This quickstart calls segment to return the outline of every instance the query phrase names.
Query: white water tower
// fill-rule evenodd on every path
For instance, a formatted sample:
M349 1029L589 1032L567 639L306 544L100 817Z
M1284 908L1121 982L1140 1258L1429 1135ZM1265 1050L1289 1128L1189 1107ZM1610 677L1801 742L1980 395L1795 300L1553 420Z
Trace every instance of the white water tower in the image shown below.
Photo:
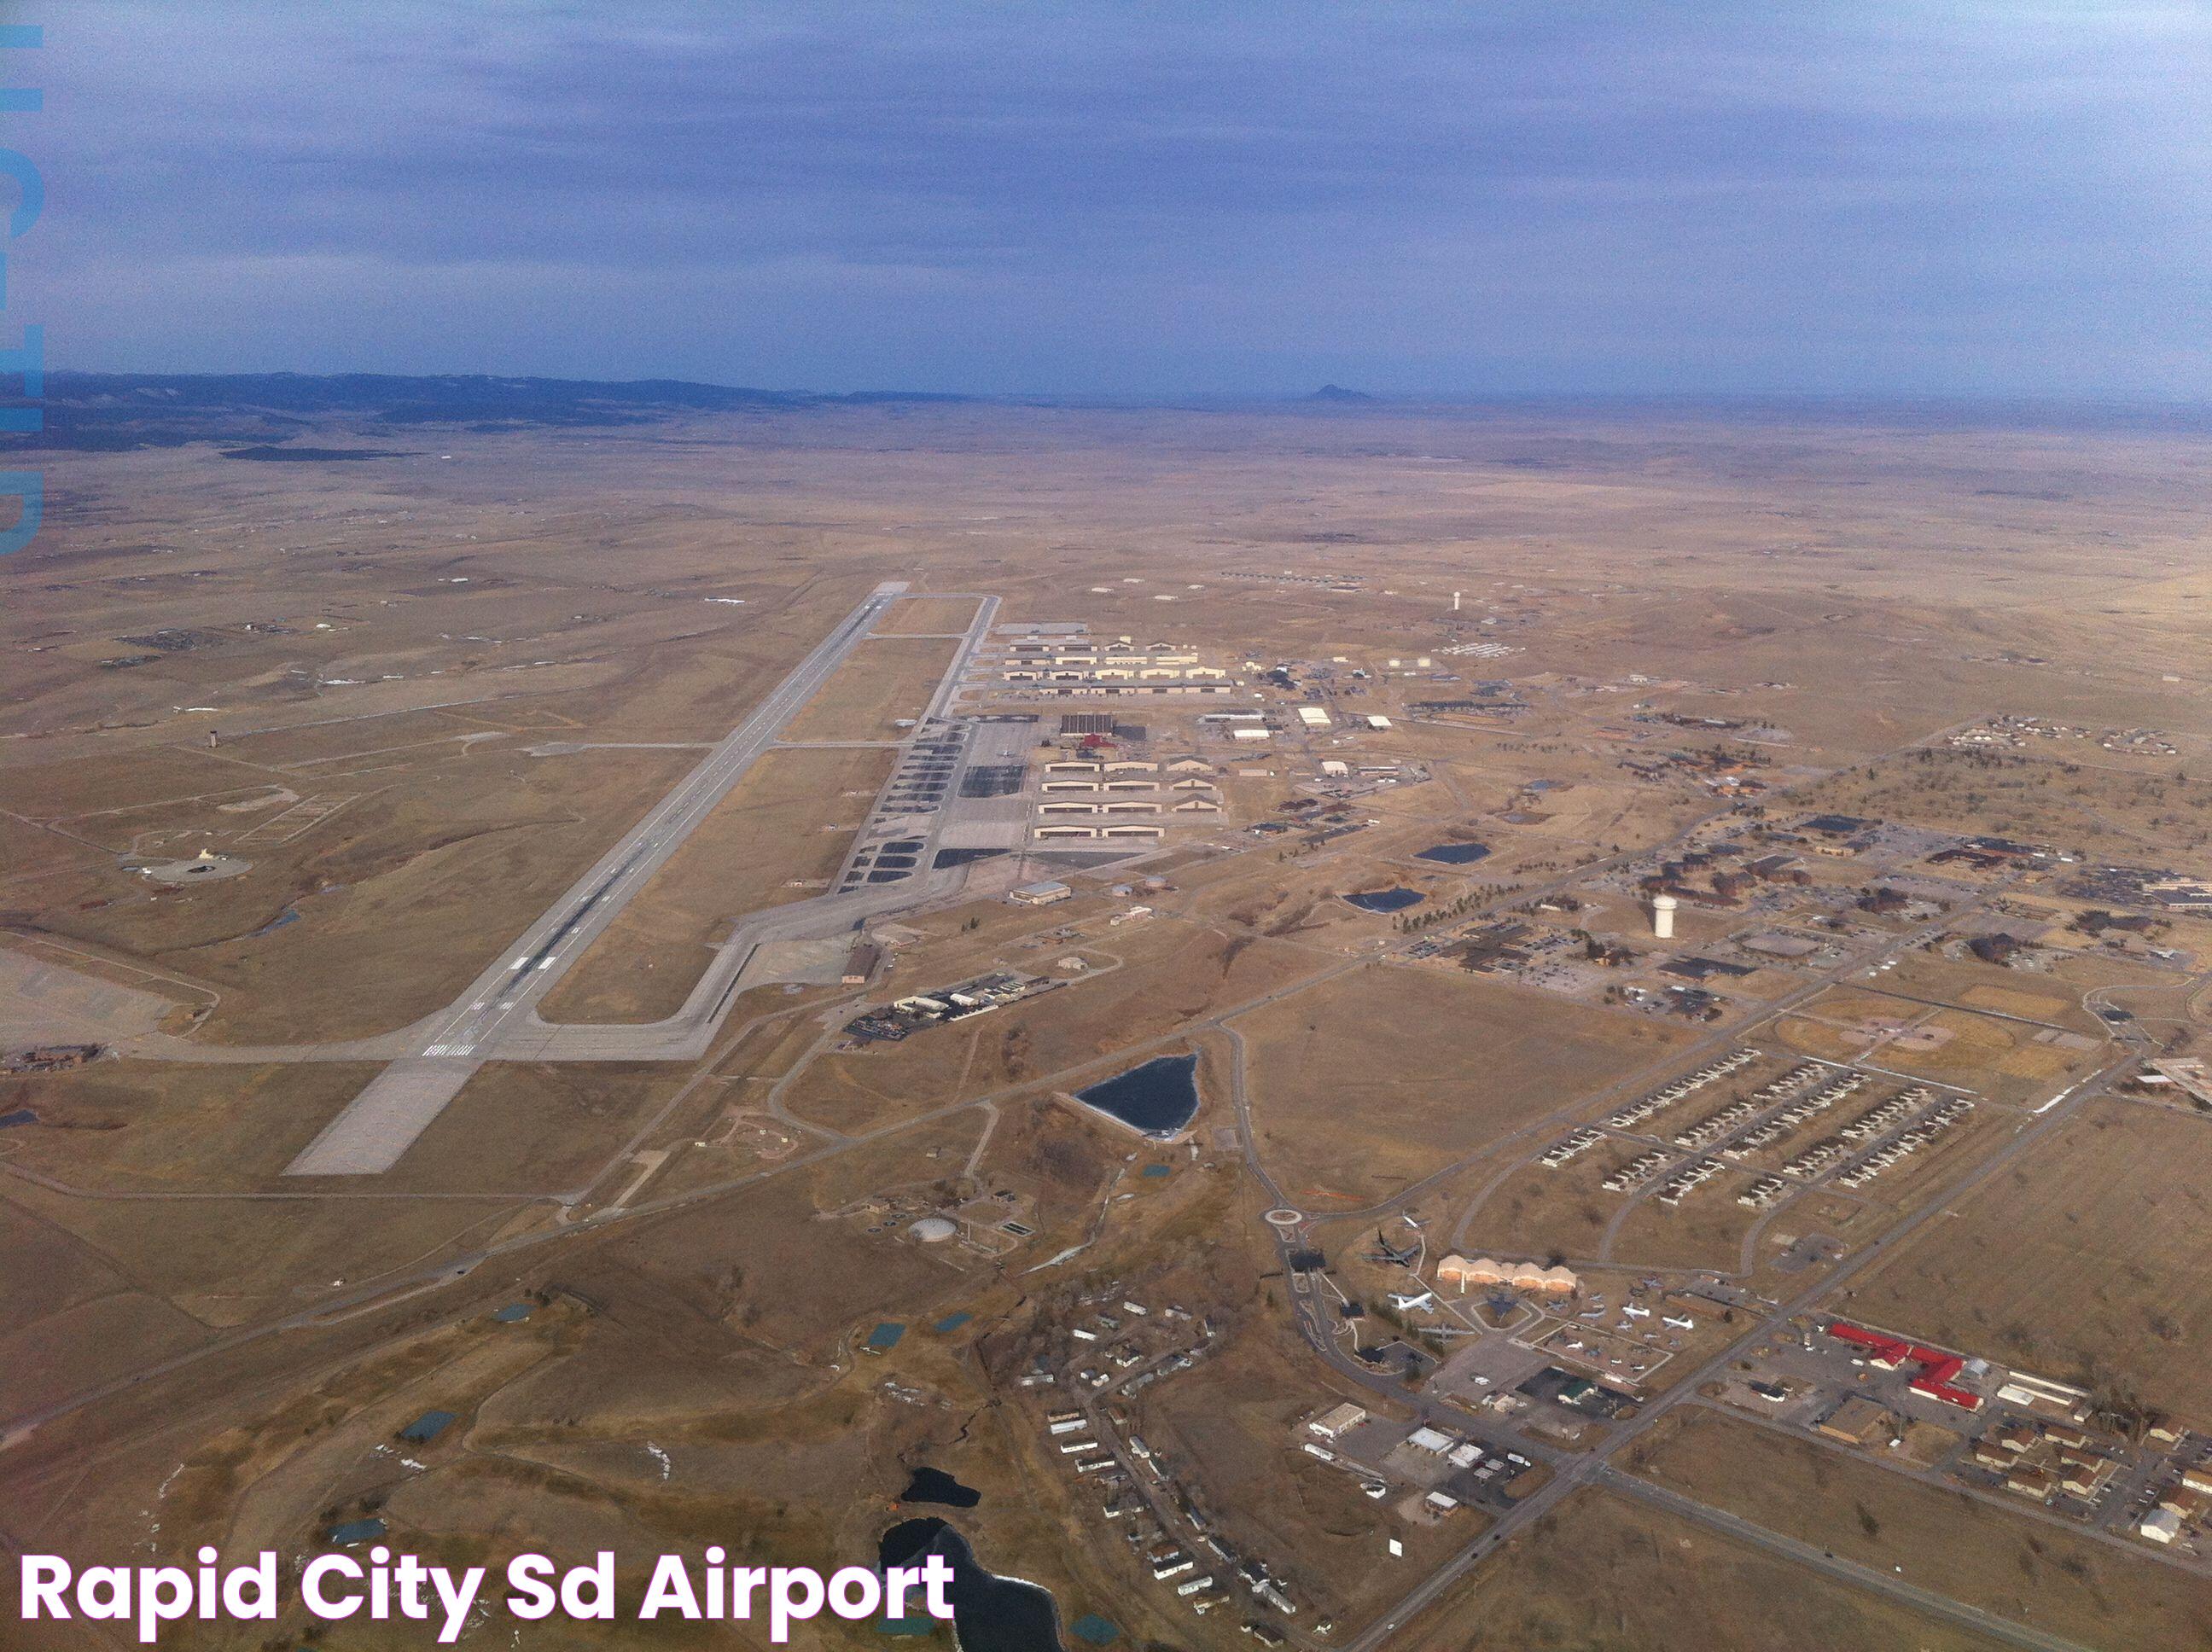
M1674 914L1679 905L1678 898L1662 892L1653 896L1651 902L1652 929L1655 938L1663 939L1671 938L1674 934Z

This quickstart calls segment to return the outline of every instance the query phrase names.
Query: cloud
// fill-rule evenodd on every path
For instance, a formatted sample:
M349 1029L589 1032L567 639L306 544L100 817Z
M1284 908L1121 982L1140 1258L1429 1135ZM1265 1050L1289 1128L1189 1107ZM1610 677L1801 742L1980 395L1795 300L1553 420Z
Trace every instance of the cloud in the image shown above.
M72 364L614 371L807 385L930 383L965 389L1273 389L1346 374L1388 389L2024 389L2170 392L2200 385L2212 341L2204 173L2212 143L2212 17L2197 9L2068 5L1607 8L1570 5L800 6L358 4L343 8L170 0L48 11L47 113L21 122L53 187L43 243L19 253L17 281L45 290L52 355Z

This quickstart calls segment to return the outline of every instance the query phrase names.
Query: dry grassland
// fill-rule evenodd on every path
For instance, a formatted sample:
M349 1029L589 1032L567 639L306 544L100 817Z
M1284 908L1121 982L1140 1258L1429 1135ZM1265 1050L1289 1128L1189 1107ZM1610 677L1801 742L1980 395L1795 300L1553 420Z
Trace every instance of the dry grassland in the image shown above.
M958 646L953 641L917 637L889 636L864 641L817 690L787 726L782 738L793 742L821 740L890 740L902 733L896 722L919 717L935 691Z
M2212 1372L2185 1351L2212 1338L2212 1199L2202 1175L2212 1122L2155 1107L2099 1101L1963 1205L1957 1217L1925 1231L1859 1287L1858 1309L1873 1321L2066 1381L2097 1381L2200 1424L2212 1420Z
M252 871L222 882L162 891L111 862L76 890L49 883L38 923L49 934L200 982L220 998L202 1036L217 1042L252 1044L360 1036L394 1029L450 1003L501 946L526 926L681 773L690 753L602 750L538 761L485 747L428 768L343 784L353 800L290 841L264 846L215 838L209 846L251 860ZM227 833L244 833L266 815L220 817ZM276 770L260 772L306 794L313 789ZM226 765L227 785L257 771ZM196 853L198 841L173 845L167 853Z
M1589 1649L1591 1652L1989 1652L2002 1643L1919 1616L1869 1594L1808 1572L1791 1563L1623 1498L1584 1490L1537 1523L1525 1539L1454 1586L1401 1634L1407 1652L1525 1652L1533 1648Z
M865 1224L820 1217L820 1212L896 1187L928 1187L957 1177L983 1125L972 1112L761 1183L743 1197L672 1212L622 1230L611 1242L583 1258L567 1277L596 1301L682 1316L693 1335L732 1351L744 1347L781 1352L820 1369L864 1337L878 1317L920 1317L964 1287L963 1271L951 1255L908 1242L896 1232L868 1234Z
M378 1071L375 1066L355 1063L307 1063L294 1065L170 1064L133 1060L98 1063L74 1072L0 1079L0 1114L28 1107L39 1121L9 1132L11 1162L97 1192L256 1191L274 1187L286 1164Z
M1433 1173L1520 1126L1551 1113L1679 1048L1687 1036L1650 1021L1437 972L1370 966L1246 1015L1232 1023L1248 1040L1252 1109L1262 1157L1290 1196L1319 1206L1367 1203Z
M878 637L932 635L946 635L964 633L975 618L978 604L973 598L910 597L895 604L876 622L871 635Z
M115 1264L131 1282L212 1327L234 1327L280 1311L296 1311L334 1290L333 1280L357 1289L395 1271L431 1266L443 1254L495 1236L516 1217L517 1200L497 1195L441 1199L210 1200L71 1200L32 1186L10 1183L6 1198ZM136 1365L145 1357L126 1343L94 1341L81 1351L104 1368Z
M1618 1231L1607 1260L1622 1266L1672 1269L1697 1268L1734 1273L1741 1271L1743 1240L1764 1214L1737 1204L1736 1196L1755 1179L1753 1172L1732 1166L1692 1191L1678 1206L1668 1206L1651 1193L1639 1200Z
M557 1022L653 1022L678 1012L710 962L709 946L748 913L809 898L835 875L891 766L892 753L877 749L771 750L763 753L563 975L539 1006L544 1020Z
M634 1133L669 1100L688 1078L681 1065L605 1063L555 1064L494 1062L477 1070L382 1183L395 1189L428 1193L557 1193L580 1188L603 1169ZM617 1191L625 1175L618 1168L610 1179Z
M1604 1191L1599 1183L1631 1153L1601 1147L1557 1169L1529 1164L1517 1168L1475 1209L1467 1214L1455 1231L1453 1248L1470 1254L1502 1253L1510 1256L1595 1259L1608 1222L1619 1206L1621 1195ZM1479 1166L1475 1173L1485 1183L1495 1174L1494 1166Z
M1905 1577L1992 1613L2112 1652L2200 1647L2212 1615L2212 1582L1953 1491L1934 1489L1832 1449L1705 1412L1681 1412L1630 1449L1628 1467L1662 1485L1884 1573L1901 1565Z

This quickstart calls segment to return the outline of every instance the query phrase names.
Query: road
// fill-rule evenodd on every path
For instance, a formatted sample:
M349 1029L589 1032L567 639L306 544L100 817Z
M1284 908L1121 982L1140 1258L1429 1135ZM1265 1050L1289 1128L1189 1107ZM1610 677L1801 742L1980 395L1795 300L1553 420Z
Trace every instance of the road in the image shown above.
M1608 1491L1651 1504L1677 1517L1707 1527L1736 1540L1767 1551L1839 1582L1889 1597L1924 1615L1958 1624L1977 1633L2036 1652L2090 1652L2081 1644L1917 1586L1899 1576L1869 1568L1638 1478L1606 1467L1594 1477Z

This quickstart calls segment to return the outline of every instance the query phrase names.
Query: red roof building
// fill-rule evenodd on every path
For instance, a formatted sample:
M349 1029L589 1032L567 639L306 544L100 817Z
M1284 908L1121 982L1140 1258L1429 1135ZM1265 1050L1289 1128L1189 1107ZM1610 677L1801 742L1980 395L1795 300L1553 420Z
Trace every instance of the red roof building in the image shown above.
M1869 1363L1886 1370L1899 1370L1909 1364L1918 1368L1908 1383L1913 1391L1971 1412L1980 1409L1984 1398L1953 1382L1966 1364L1963 1357L1923 1346L1837 1320L1828 1327L1828 1334L1850 1345L1865 1350Z

